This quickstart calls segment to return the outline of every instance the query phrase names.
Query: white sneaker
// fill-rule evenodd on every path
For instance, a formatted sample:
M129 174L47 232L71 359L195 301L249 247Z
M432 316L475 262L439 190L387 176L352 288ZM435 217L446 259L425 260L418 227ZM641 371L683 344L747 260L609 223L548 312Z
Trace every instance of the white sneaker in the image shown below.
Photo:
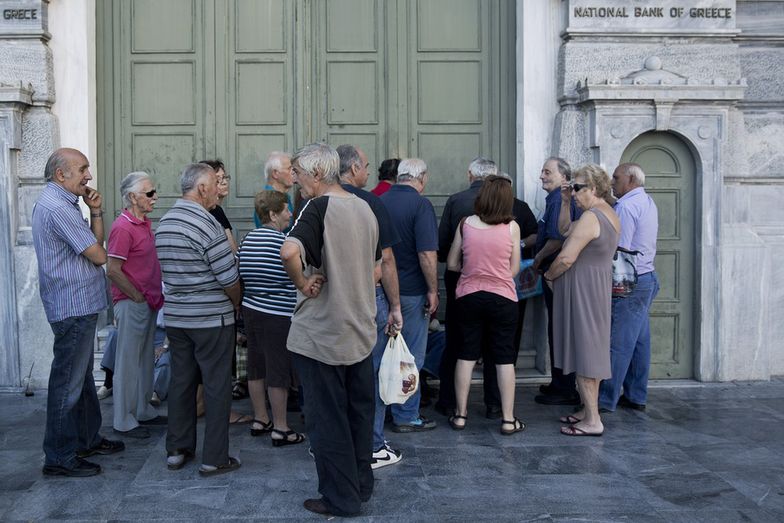
M402 453L398 450L393 449L386 443L377 451L373 452L372 456L371 467L372 469L376 469L399 462L402 458Z
M99 400L102 400L112 395L112 388L108 388L102 385L98 390L97 392L97 396Z

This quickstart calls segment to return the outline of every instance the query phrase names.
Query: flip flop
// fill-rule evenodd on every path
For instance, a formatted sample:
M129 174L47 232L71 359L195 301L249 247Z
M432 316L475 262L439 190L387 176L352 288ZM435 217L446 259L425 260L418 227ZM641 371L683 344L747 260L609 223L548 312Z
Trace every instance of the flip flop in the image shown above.
M562 423L573 425L583 420L572 415L569 415L558 418L560 419L558 420Z
M240 414L239 417L232 421L230 418L229 424L232 425L246 424L252 422L254 417L248 414Z
M573 425L568 425L570 426L561 427L560 432L564 435L578 437L600 437L603 435L603 431L599 433L589 433L582 429Z

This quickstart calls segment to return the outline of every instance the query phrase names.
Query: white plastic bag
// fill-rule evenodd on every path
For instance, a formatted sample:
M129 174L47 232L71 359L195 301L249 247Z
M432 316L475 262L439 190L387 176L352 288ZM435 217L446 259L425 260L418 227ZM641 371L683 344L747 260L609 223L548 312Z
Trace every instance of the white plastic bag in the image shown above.
M413 356L410 352L401 333L389 338L382 358L379 370L379 396L386 405L395 404L402 404L417 391L419 384L419 373Z

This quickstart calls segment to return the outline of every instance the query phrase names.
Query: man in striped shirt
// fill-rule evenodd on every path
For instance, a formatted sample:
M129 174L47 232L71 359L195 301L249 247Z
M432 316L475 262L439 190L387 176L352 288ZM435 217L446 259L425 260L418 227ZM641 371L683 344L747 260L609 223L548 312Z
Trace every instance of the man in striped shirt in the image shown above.
M169 394L169 422L166 445L168 469L179 470L195 455L196 435L196 390L200 373L204 388L206 423L200 475L208 476L234 470L240 466L239 460L228 455L228 431L231 396L231 365L234 340L234 317L241 298L239 279L233 255L222 226L207 212L218 203L218 185L215 171L207 164L189 164L183 170L180 177L182 196L162 218L156 233L156 246L165 285L166 302L164 315L172 363L172 378Z
M48 387L46 431L43 445L45 456L44 475L62 475L72 477L92 476L101 472L101 466L82 459L97 454L110 454L124 450L124 443L104 439L99 432L102 419L93 377L93 345L98 313L107 307L105 275L101 267L108 259L103 245L104 237L102 196L86 184L92 179L87 158L75 149L59 149L50 155L45 168L46 184L32 212L32 232L38 265L41 297L46 315L54 334L53 358ZM90 210L90 225L83 219L78 203L80 195Z

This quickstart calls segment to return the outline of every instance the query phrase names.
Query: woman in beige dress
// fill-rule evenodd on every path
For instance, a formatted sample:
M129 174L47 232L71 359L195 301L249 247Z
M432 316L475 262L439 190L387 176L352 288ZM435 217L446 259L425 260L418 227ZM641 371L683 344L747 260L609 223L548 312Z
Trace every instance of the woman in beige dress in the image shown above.
M561 433L570 436L602 436L604 429L598 410L598 391L601 380L611 377L610 354L612 259L618 243L620 220L611 207L612 200L610 178L601 167L589 164L578 169L571 185L565 184L562 188L562 205L559 223L566 240L560 253L543 277L552 286L554 295L553 316L554 352L555 367L563 369L564 374L576 372L578 389L583 405L583 409L560 419L566 425L561 427ZM569 224L569 200L572 196L583 212L579 220Z

